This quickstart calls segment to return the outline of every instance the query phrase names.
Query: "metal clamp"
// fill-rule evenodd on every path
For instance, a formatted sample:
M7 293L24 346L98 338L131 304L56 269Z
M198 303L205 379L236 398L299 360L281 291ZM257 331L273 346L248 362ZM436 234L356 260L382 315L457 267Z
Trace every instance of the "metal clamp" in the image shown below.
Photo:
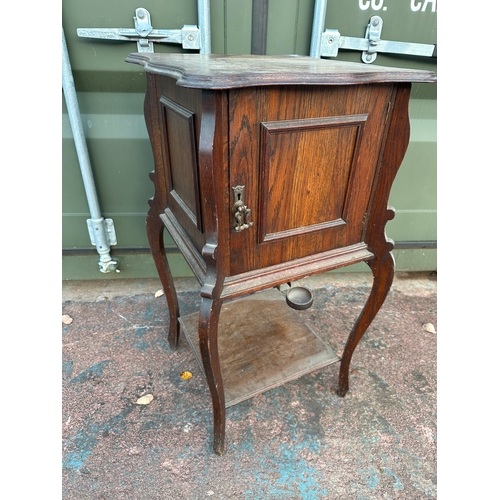
M161 30L153 29L151 22L151 17L149 11L144 8L139 8L135 10L134 24L136 29L118 28L77 28L78 37L125 41L137 41L138 52L145 52L154 53L153 43L176 43L181 44L183 49L190 49L199 50L201 47L201 38L200 29L194 25L185 25L182 29L166 30Z
M106 273L113 271L120 272L117 267L119 262L110 257L110 246L117 244L116 232L115 231L113 219L100 217L99 219L87 218L87 224L92 245L96 246L96 249L100 256L99 267L101 272Z
M383 20L378 16L373 16L370 21L366 28L365 34L365 38L369 41L368 49L362 53L362 61L366 63L370 63L376 59L378 45L380 41L381 33L383 24Z
M383 24L383 19L379 16L372 16L365 32L365 38L358 38L341 36L338 30L334 29L325 30L321 37L320 50L320 57L337 57L339 49L357 50L362 51L362 61L366 63L374 63L378 52L437 58L437 45L433 44L426 44L381 40L381 35Z

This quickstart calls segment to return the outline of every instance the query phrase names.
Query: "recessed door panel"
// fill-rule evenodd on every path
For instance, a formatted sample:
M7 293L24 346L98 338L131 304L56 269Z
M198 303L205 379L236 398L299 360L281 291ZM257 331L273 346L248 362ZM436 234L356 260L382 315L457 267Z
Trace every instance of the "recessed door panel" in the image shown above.
M251 211L253 224L245 229L231 232L231 276L330 250L362 243L363 225L377 168L393 91L391 84L334 87L294 86L277 88L262 87L230 93L230 187L245 186L245 208Z
M260 169L261 173L259 200L259 243L283 238L345 224L344 220L349 179L357 160L358 144L367 115L348 116L262 122L261 127ZM284 164L292 171L292 175L281 175Z
M169 165L168 169L170 192L170 204L174 210L182 211L198 230L202 231L202 219L200 211L197 153L194 116L193 112L166 97L162 97L160 101L162 105L165 128L165 135Z

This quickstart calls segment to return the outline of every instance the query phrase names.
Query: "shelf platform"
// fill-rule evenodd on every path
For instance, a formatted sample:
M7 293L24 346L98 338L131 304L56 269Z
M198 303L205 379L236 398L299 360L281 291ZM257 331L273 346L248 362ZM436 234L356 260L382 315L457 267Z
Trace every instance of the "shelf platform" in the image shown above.
M312 331L295 310L286 305L284 296L277 289L272 289L224 303L220 314L218 340L222 374L227 408L269 390L340 360L331 348ZM202 370L202 365L198 337L198 312L179 318L181 328L193 350Z

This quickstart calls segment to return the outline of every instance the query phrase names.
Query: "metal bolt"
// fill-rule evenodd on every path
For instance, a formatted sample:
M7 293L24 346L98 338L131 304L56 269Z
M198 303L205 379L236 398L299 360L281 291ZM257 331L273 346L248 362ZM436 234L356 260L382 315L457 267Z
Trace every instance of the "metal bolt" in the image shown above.
M379 21L378 19L374 19L372 24L374 25L372 26L378 26L379 22Z
M334 39L333 38L329 38L328 41L329 44L333 44Z
M369 61L373 58L372 57L371 55L367 55L366 58L367 61Z
M141 20L142 19L146 16L145 15L144 9L143 11L142 9L138 11L138 16Z
M194 36L191 34L188 35L188 40L192 41L194 40Z

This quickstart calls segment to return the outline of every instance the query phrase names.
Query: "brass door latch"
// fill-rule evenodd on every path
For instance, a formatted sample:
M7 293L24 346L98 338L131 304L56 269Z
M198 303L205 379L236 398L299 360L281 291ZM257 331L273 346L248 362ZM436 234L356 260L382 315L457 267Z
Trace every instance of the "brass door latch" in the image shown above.
M234 228L235 231L239 232L252 226L254 223L250 221L251 210L245 205L244 198L245 190L245 186L235 186L237 187L232 187L233 191L234 203L232 210L235 225Z

